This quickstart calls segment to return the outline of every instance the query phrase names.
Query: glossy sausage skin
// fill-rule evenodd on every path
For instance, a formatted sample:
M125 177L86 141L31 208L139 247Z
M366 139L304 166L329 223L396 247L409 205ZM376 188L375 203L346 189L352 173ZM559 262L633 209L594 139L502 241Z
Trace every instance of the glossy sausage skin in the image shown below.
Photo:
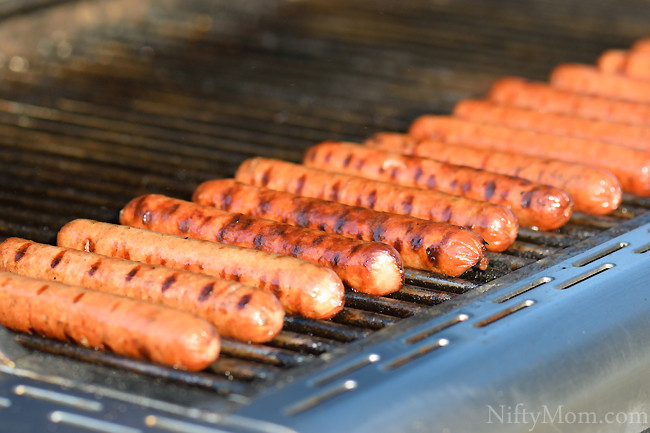
M632 78L619 74L607 74L600 71L594 66L578 64L563 64L555 68L552 72L550 80L551 84L555 87L580 93L596 95L625 100L646 103L650 103L650 82Z
M622 198L622 191L619 180L610 172L575 163L570 163L554 159L481 149L457 144L446 143L434 140L419 140L406 134L390 133L377 133L364 142L366 146L453 163L519 177L543 184L552 185L568 192L573 199L575 210L592 214L603 215L610 213L620 205Z
M197 371L204 369L217 359L220 349L220 338L215 328L206 321L189 313L150 303L55 282L36 279L6 272L0 272L0 323L9 329L76 343L86 347L102 350L109 350L119 354L163 364L186 370ZM20 260L19 254L15 257Z
M310 197L329 200L355 206L360 206L384 212L395 213L438 222L448 223L468 228L481 235L487 243L487 249L493 251L502 251L508 248L515 240L518 230L517 218L505 207L440 192L408 187L342 174L329 172L279 160L256 157L248 160L241 164L235 176L241 182Z
M573 209L572 199L565 191L519 178L420 157L408 156L397 153L371 148L349 143L324 142L309 148L303 161L306 166L388 182L393 182L400 185L440 191L477 200L482 200L508 207L517 218L520 226L533 227L542 230L551 230L559 228L569 220Z
M609 50L599 57L598 62L598 69L603 72L610 73L619 73L634 79L643 80L650 80L650 52L644 51L637 51Z
M283 325L284 311L275 297L267 292L232 281L223 280L195 273L105 256L93 253L33 242L18 238L9 238L0 245L0 270L12 272L31 277L60 282L161 304L193 313L204 318L214 325L221 335L247 341L262 342L270 340L279 333Z
M520 78L508 77L496 81L492 86L489 93L489 99L501 103L548 112L563 114L627 124L650 126L650 104L625 101L598 96L582 94L555 88L546 83L530 81Z
M120 220L122 224L163 232L257 249L297 257L333 269L345 283L357 290L372 294L382 295L394 292L400 289L403 282L403 268L401 259L396 250L388 245L376 242L367 242L349 239L339 235L329 234L316 230L302 228L244 215L221 211L211 207L159 195L146 195L134 199L123 208L120 215Z
M416 119L409 129L409 134L418 139L432 139L450 143L467 145L491 150L513 152L534 156L545 157L583 164L612 172L618 179L624 191L643 196L650 196L650 153L631 148L598 141L553 135L498 125L474 122L447 116L424 115Z
M166 234L138 228L83 219L68 222L58 233L58 245L99 254L192 271L239 282L266 290L277 296L287 313L298 314L315 319L329 319L343 308L344 286L339 277L330 269L292 257L252 249Z
M596 63L598 68L601 72L608 73L623 73L625 69L625 65L628 57L628 52L624 50L614 49L610 49L602 53L598 58Z
M458 103L454 110L454 115L460 118L480 122L497 124L515 128L526 129L539 132L602 141L647 151L650 150L650 128L636 125L629 125L599 120L584 119L579 117L548 113L524 109L482 100L465 100Z
M484 242L480 236L470 230L447 224L433 222L406 216L374 211L366 208L346 205L339 203L295 195L287 192L277 191L245 184L229 179L206 181L196 189L193 197L194 202L215 207L222 210L241 213L267 219L320 230L362 240L383 242L395 247L401 256L405 266L457 276L477 264L484 270L487 265L487 259L483 256Z

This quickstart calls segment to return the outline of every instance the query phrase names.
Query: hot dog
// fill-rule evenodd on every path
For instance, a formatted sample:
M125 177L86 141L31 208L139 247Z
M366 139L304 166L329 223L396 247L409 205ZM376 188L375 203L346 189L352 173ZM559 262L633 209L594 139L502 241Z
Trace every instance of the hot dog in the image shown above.
M432 139L457 144L462 144L486 149L519 153L534 156L538 156L585 164L610 171L618 178L624 191L643 196L650 196L650 153L631 148L593 140L588 140L535 132L498 125L481 123L445 116L424 115L416 119L409 129L409 134L418 139Z
M349 239L339 235L327 234L317 230L307 229L248 216L221 211L211 207L159 195L145 195L132 200L121 210L120 219L122 224L173 234L236 245L297 257L333 269L343 281L353 288L371 294L384 295L399 290L403 282L403 268L401 258L394 248L380 242L367 242Z
M595 67L589 65L575 64L563 64L555 68L552 72L550 80L551 84L556 87L562 89L580 93L603 96L625 100L646 103L650 103L650 82L635 79L619 74L607 74L600 71Z
M562 135L593 140L598 140L634 148L646 151L650 150L650 128L634 125L628 125L598 120L585 119L578 117L541 112L514 107L481 100L465 100L460 102L455 106L454 115L460 118L480 122L498 124L515 128L520 128L545 133Z
M602 53L598 58L596 63L598 68L601 72L612 74L617 73L624 73L625 67L626 61L627 63L628 52L624 50L614 49L610 49Z
M618 207L622 199L622 191L618 179L610 172L583 165L545 158L482 149L432 140L419 140L406 134L390 133L378 133L366 140L365 145L370 147L399 152L408 155L419 156L519 177L543 184L551 185L563 189L569 193L574 201L574 210L599 215L609 214Z
M222 336L257 342L267 342L280 332L283 325L284 311L275 297L267 292L235 282L209 277L204 275L90 253L62 247L41 244L18 238L9 238L0 245L0 270L12 272L31 277L60 282L161 304L187 311L204 318L214 325Z
M598 69L603 72L608 73L619 73L634 79L643 80L650 80L650 51L646 51L642 50L638 51L609 50L599 57L598 62Z
M215 328L206 321L189 313L150 303L55 282L40 280L6 272L0 272L0 323L10 329L76 343L86 347L103 350L109 350L119 354L169 365L176 368L197 371L204 369L218 358L220 347L220 339Z
M408 187L342 174L329 172L279 160L256 157L248 160L241 164L235 178L241 182L310 197L329 200L355 206L361 206L380 211L412 216L418 218L447 223L469 228L483 237L490 251L503 251L513 243L518 231L518 223L511 211L505 207L440 192Z
M58 234L58 245L99 254L198 272L221 278L238 281L244 284L261 288L276 295L287 313L298 314L315 319L329 319L342 309L344 288L340 278L330 269L292 257L237 246L181 237L128 226L78 219L63 226Z
M573 204L571 198L565 191L552 187L531 182L524 179L438 161L432 159L410 156L348 143L325 142L311 147L305 154L304 162L306 166L389 182L394 182L401 185L442 191L447 193L502 205L512 210L521 226L533 227L543 230L557 229L566 223L572 214Z
M483 255L483 239L475 233L463 228L447 224L437 223L405 216L374 211L366 208L350 206L339 203L295 195L287 192L277 191L245 184L229 179L223 179L204 182L195 191L192 199L197 203L212 206L225 211L236 212L276 221L284 221L291 224L320 230L362 240L384 242L394 247L400 254L405 266L457 276L477 264L484 270L487 265L487 260Z
M650 126L650 104L631 102L598 96L588 95L557 89L545 83L531 81L511 77L498 80L492 86L489 93L489 98L493 101L516 106L554 113L572 115L583 117L627 124Z

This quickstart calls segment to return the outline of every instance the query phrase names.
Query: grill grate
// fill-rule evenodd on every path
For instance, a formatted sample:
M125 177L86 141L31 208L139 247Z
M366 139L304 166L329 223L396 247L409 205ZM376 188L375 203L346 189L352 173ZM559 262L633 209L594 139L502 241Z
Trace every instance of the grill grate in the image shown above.
M399 2L359 2L354 6L337 2L241 2L237 7L220 2L170 10L153 4L148 19L44 35L32 56L4 58L0 100L0 238L19 236L53 244L58 229L72 218L89 218L116 223L118 210L135 195L158 192L187 200L196 186L207 179L232 176L239 163L253 154L298 161L305 148L325 139L358 141L379 130L404 130L414 116L423 112L447 112L458 98L483 93L493 79L510 73L543 80L550 67L562 61L592 61L605 47L629 45L644 29L642 20L635 21L636 3L591 5L590 14L578 23L570 18L581 2L504 2L487 11L475 0L453 2ZM471 291L483 285L638 216L650 210L650 200L626 196L623 207L611 216L597 217L575 214L568 225L550 234L522 229L516 243L504 253L489 253L490 265L487 271L469 270L458 279L407 269L404 289L385 298L347 292L345 309L331 321L316 321L295 316L287 317L283 332L266 346L224 340L222 357L206 373L183 373L27 335L15 336L21 344L39 351L21 363L27 366L42 354L51 353L208 390L227 397L251 395L295 369L326 354L337 353L377 331ZM615 31L607 24L613 10L630 16L629 26ZM45 361L37 367L48 370Z

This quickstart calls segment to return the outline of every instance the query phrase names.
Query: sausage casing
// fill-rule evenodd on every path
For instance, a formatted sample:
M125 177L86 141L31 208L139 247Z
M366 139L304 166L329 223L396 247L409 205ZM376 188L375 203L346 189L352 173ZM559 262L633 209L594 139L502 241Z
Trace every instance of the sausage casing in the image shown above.
M199 315L214 325L222 336L257 342L268 341L278 334L283 326L284 312L278 300L270 293L232 281L219 279L191 272L137 262L66 248L37 243L19 238L9 238L0 245L0 269L36 278L59 281L68 284L162 304Z
M408 156L393 152L347 143L324 142L310 148L305 155L304 162L307 166L389 182L394 182L401 185L442 191L447 193L479 200L483 200L508 207L518 219L520 226L534 227L543 230L557 229L566 223L572 214L573 204L571 197L564 191L550 186L538 184L524 179L420 157Z
M51 281L45 281L7 272L0 272L0 323L10 329L76 343L84 346L169 365L177 368L195 371L202 370L218 358L220 348L220 338L215 328L205 320L188 313L160 305Z
M622 190L618 178L608 171L579 164L552 159L476 148L464 145L447 143L434 140L419 140L406 134L390 133L377 133L364 142L366 146L399 152L404 154L425 157L460 165L463 165L523 178L543 184L553 185L568 192L573 199L575 210L598 215L609 214L620 205L622 198Z
M310 197L329 200L355 206L361 206L380 211L399 214L466 227L479 234L487 243L487 249L493 251L503 251L514 242L518 231L518 221L510 210L502 206L436 191L402 186L308 167L279 160L256 157L248 160L241 164L235 178L241 182Z
M297 258L253 249L166 234L133 227L82 219L69 222L58 232L58 245L105 255L207 274L215 277L238 281L244 284L263 289L276 295L287 313L298 314L315 319L329 319L342 309L344 290L342 281L332 270Z
M381 212L361 207L350 206L339 203L295 195L287 192L277 191L245 184L229 179L206 181L196 189L193 197L194 202L215 207L222 210L235 212L320 230L362 240L383 242L393 246L400 253L405 266L457 276L469 268L478 264L480 268L485 269L488 260L483 256L484 242L480 236L470 230L448 224L438 223L406 216Z
M132 200L121 210L120 219L122 224L173 234L214 241L293 256L333 269L343 281L353 288L368 293L381 295L394 292L400 289L403 282L403 267L401 258L393 247L379 242L368 242L350 239L341 236L248 216L221 211L211 207L159 195L145 195Z
M545 157L583 164L607 170L613 173L618 179L624 191L643 196L650 196L650 153L636 149L604 142L555 135L491 124L481 123L445 116L424 115L413 121L408 134L418 139L432 139L457 144L462 144L485 149L520 153L527 155Z

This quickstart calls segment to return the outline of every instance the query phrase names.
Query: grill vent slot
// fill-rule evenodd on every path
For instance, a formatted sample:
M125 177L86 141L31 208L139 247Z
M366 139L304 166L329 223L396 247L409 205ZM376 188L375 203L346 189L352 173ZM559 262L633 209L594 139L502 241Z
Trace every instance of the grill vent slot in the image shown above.
M392 370L401 367L410 362L422 356L442 347L446 346L451 342L445 338L440 338L435 342L431 344L421 347L416 350L385 365L384 368L386 370Z
M412 344L420 341L431 336L432 335L450 327L456 324L467 320L470 316L466 314L461 313L456 316L448 321L421 332L413 336L406 339L406 343Z
M285 409L286 415L294 415L303 412L343 393L357 388L358 384L355 380L347 380L346 381L330 387L319 393L292 405Z
M141 433L142 430L125 426L111 422L104 421L89 417L62 411L55 411L50 414L49 420L56 424L62 424L79 429L103 433Z
M563 290L576 285L594 276L614 267L616 266L610 263L606 263L596 268L575 277L569 280L568 281L557 286L557 289Z
M578 261L573 264L574 267L582 267L622 249L628 246L630 244L627 242L619 242L607 248L584 259Z
M498 298L493 301L495 303L502 303L529 291L533 289L553 281L553 278L545 276L538 279L532 282L518 288Z
M369 355L361 360L354 363L350 365L347 365L323 377L317 379L311 384L314 386L321 386L328 383L332 382L368 365L378 362L381 358L380 355L374 353Z
M477 327L484 327L504 318L516 312L533 305L536 302L532 300L526 300L516 305L503 310L485 319L478 322L473 326Z

